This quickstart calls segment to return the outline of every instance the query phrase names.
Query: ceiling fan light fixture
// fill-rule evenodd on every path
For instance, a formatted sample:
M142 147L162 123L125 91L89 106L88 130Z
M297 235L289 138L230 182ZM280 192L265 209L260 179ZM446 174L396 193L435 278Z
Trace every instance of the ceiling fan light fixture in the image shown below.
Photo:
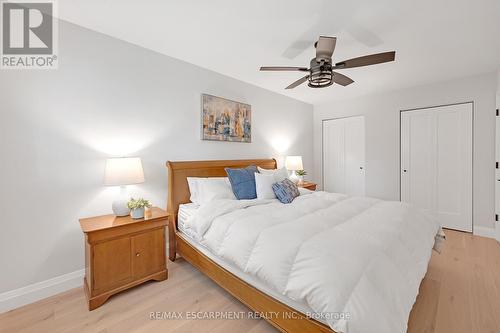
M310 74L308 81L308 86L312 88L323 88L332 85L333 81L333 75L331 67L328 63L326 64L318 64L315 66L313 66L313 61L311 61L311 65Z
M324 88L329 86L332 85L333 81L331 79L325 78L314 78L310 77L309 79L308 86L312 88Z

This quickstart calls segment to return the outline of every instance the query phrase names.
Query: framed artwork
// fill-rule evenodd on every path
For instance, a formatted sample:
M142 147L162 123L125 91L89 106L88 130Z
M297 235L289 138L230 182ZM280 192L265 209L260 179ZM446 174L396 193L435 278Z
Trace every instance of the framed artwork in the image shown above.
M202 94L202 140L240 142L251 143L251 107L250 105L234 101L206 94Z

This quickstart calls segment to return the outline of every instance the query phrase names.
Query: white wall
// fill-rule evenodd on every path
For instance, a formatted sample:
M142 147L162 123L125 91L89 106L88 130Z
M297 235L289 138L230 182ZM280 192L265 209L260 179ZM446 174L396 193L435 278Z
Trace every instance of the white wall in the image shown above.
M1 71L0 76L0 212L1 216L0 249L0 293L81 269L84 265L83 237L77 218L110 212L110 205L117 188L105 188L102 184L105 158L112 156L140 156L144 164L146 183L131 190L144 196L160 207L166 207L167 180L165 164L167 160L235 159L277 157L281 154L303 155L305 168L313 174L312 106L242 82L61 21L59 69L51 71ZM200 141L200 100L202 92L252 104L252 144ZM228 55L228 62L245 56L240 54Z
M400 156L400 110L470 101L474 101L474 137L473 176L473 220L475 227L494 228L494 185L495 139L495 98L497 86L496 72L457 80L355 99L314 106L314 144L315 180L321 182L322 169L321 150L321 124L323 119L359 115L365 115L366 122L366 195L389 200L399 200L400 196L399 170Z

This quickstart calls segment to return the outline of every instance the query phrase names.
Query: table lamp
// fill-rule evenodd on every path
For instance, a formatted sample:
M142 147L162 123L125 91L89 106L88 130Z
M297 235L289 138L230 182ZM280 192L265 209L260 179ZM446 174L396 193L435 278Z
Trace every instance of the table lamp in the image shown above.
M104 185L111 186L120 186L121 190L121 195L112 204L113 213L117 216L127 216L129 213L129 209L127 206L128 198L125 196L126 192L126 185L144 183L145 179L141 159L137 157L123 157L121 158L110 158L106 160Z
M285 160L285 167L290 171L292 171L290 178L294 183L298 183L299 179L295 172L298 170L303 170L302 156L287 156Z

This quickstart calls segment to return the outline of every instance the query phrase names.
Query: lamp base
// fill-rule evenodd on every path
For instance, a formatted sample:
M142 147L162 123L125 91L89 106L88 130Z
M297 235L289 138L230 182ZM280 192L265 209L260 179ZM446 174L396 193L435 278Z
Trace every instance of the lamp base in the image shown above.
M119 217L128 216L130 213L130 211L127 205L128 200L124 199L119 199L112 202L112 209L114 214Z
M292 171L292 172L289 178L293 183L298 184L299 182L299 177L297 176L295 171Z

